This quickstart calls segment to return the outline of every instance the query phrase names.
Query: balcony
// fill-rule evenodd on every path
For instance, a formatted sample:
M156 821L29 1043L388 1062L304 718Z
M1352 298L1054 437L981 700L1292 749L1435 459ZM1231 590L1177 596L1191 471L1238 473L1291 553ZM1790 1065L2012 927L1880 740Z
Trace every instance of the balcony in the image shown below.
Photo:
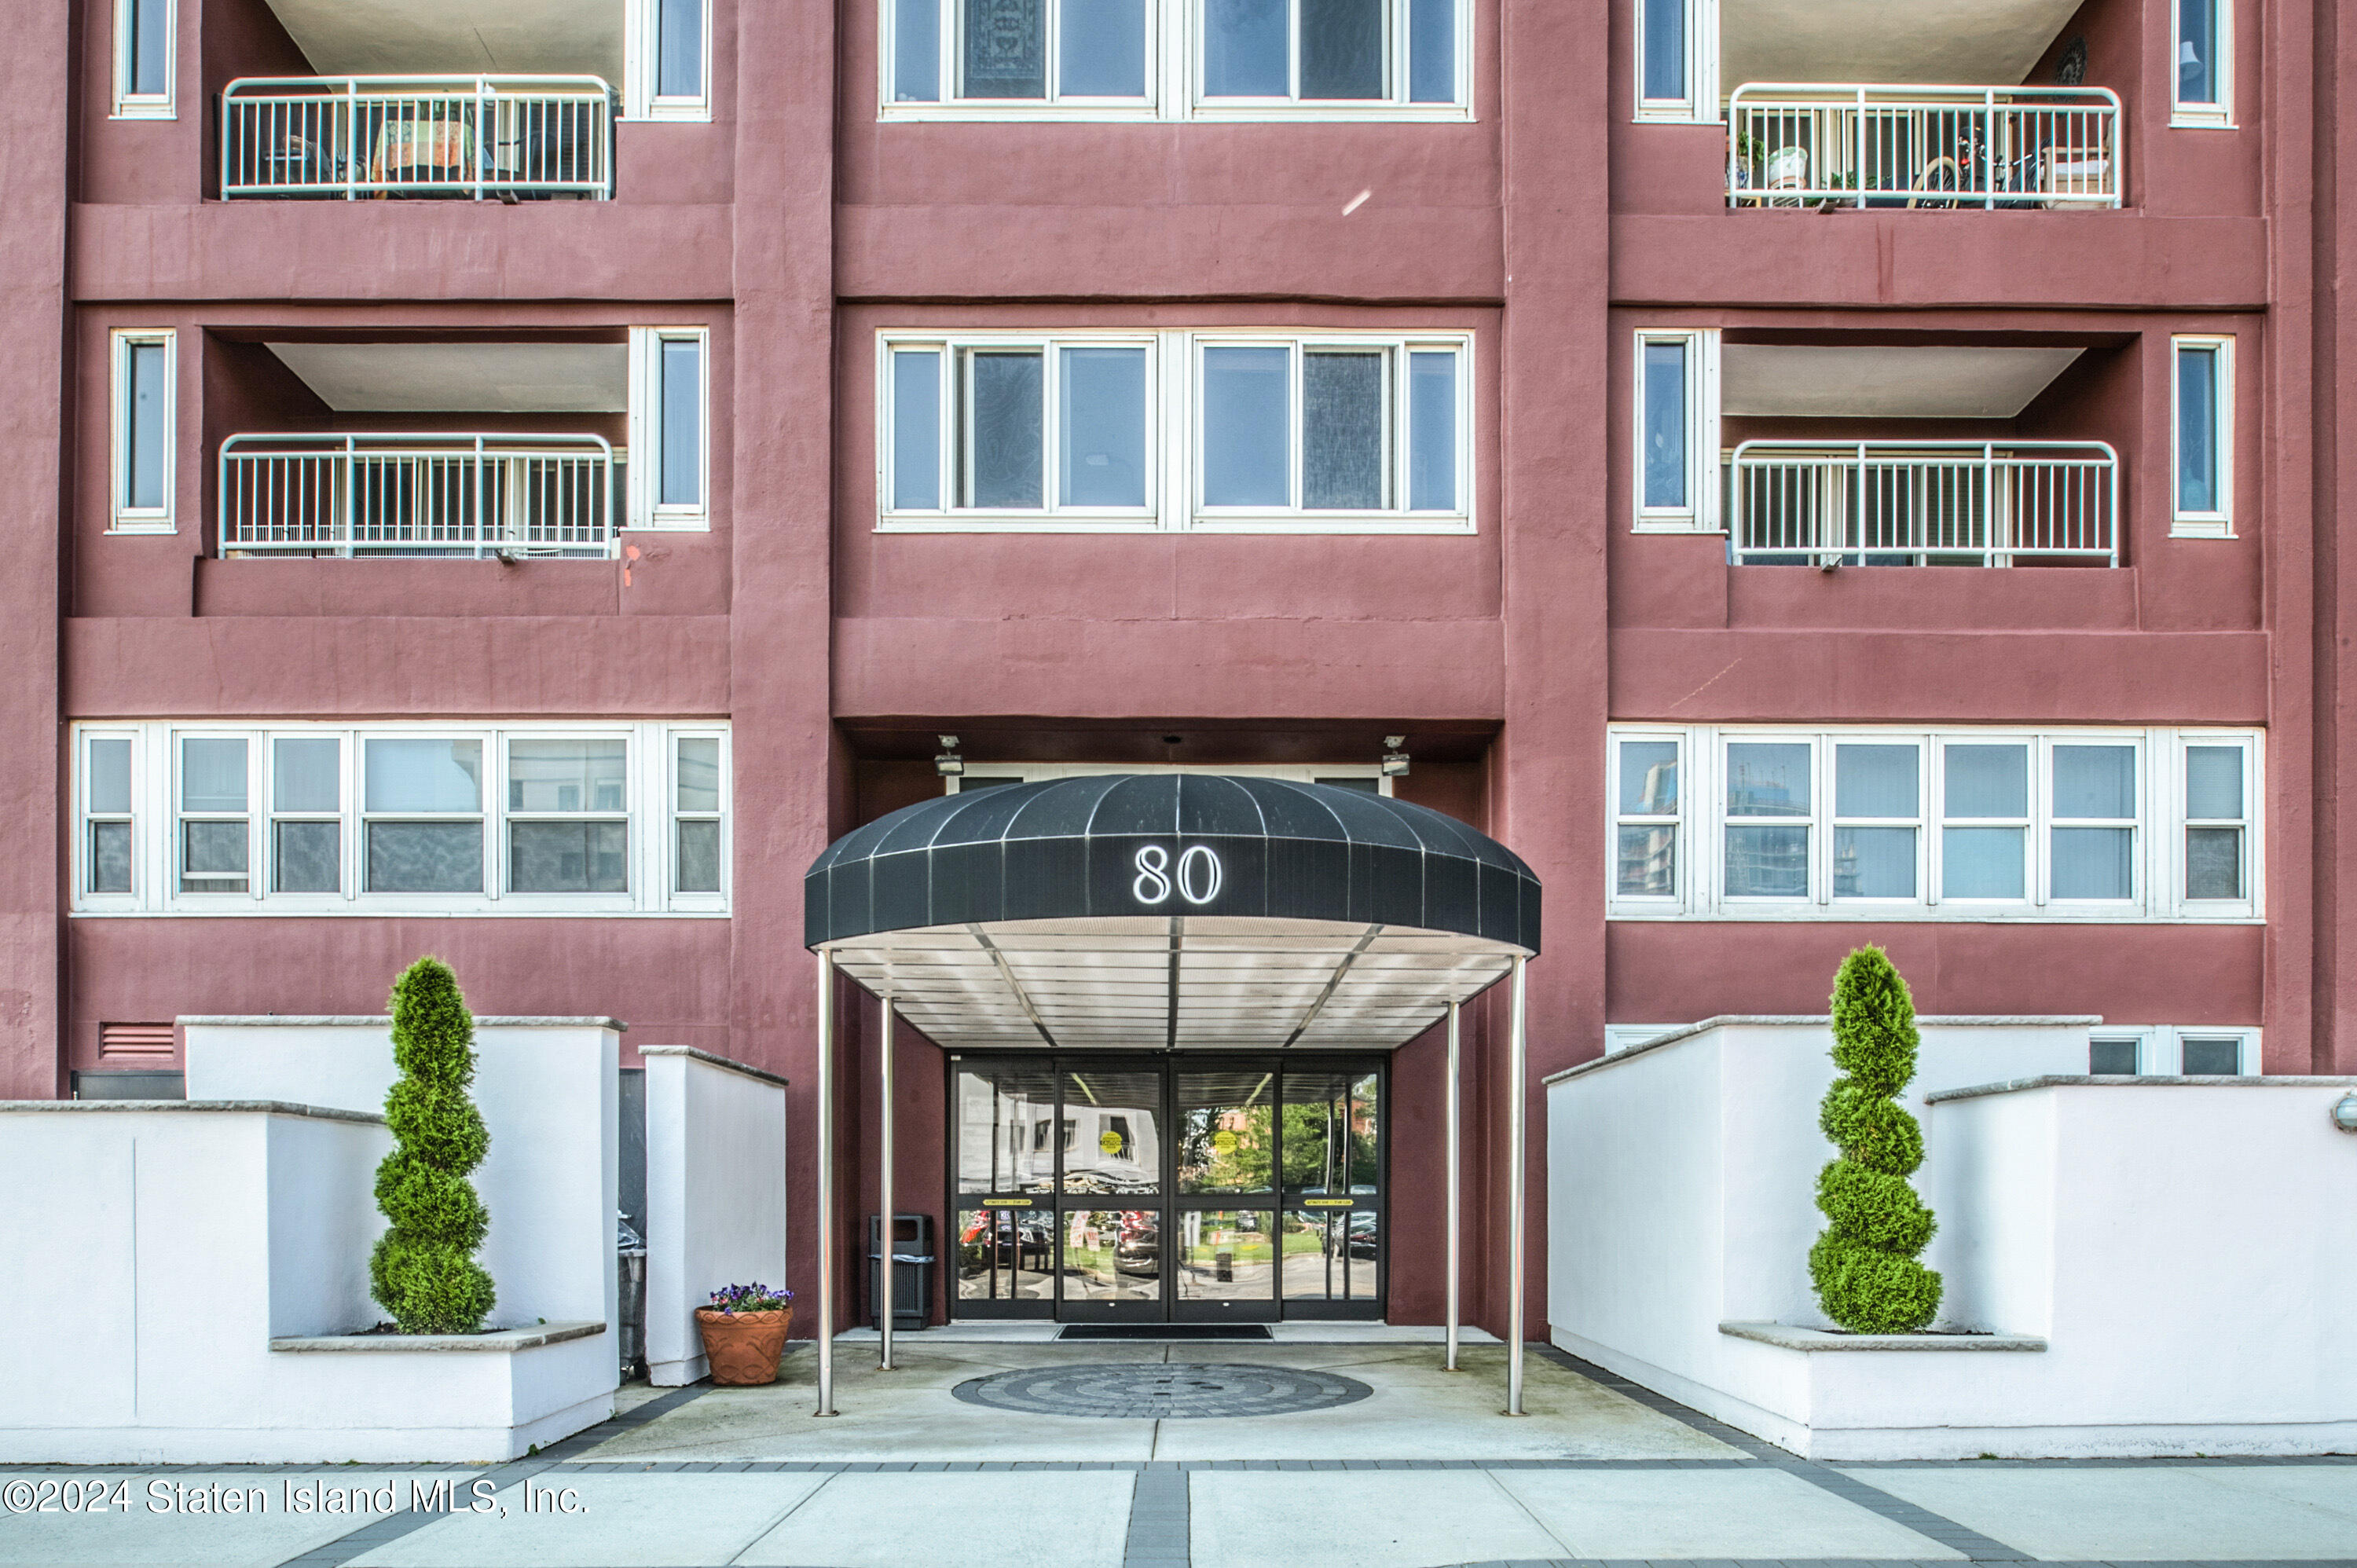
M227 556L278 553L316 556L609 557L617 537L614 451L598 435L460 433L284 434L235 435L222 441L220 457L220 549Z
M2119 100L2104 89L1767 83L1739 86L1728 99L1727 198L1735 208L1852 207L1921 209L2107 209L2120 206L2125 187Z
M585 75L242 77L222 92L221 194L224 199L341 199L416 198L520 199L611 199L618 96L603 78Z
M1752 440L1737 446L1730 466L1730 550L1737 564L1910 565L2118 564L2118 466L2115 453L2105 444L2064 442L1867 441L1838 445L1795 440Z

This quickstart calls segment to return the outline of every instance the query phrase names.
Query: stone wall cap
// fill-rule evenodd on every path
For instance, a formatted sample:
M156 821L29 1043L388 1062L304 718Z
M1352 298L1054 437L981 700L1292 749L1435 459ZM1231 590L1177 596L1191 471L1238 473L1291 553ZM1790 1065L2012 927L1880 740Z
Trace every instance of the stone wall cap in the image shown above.
M1542 1079L1543 1085L1550 1085L1609 1066L1724 1026L1830 1026L1830 1015L1717 1015L1668 1031L1638 1045L1564 1069ZM2102 1015L1918 1015L1918 1027L2071 1027L2101 1026Z
M585 1320L552 1323L474 1335L408 1335L392 1334L273 1337L268 1344L271 1351L305 1353L322 1352L466 1352L511 1353L606 1333L608 1325L599 1321Z
M1767 1322L1721 1322L1717 1327L1723 1335L1803 1352L1930 1351L1936 1352L2044 1352L2050 1348L2047 1340L2034 1337L1969 1333L1880 1335L1839 1333Z
M2151 1088L2183 1087L2314 1088L2357 1088L2357 1077L2318 1075L2043 1075L1981 1085L1959 1087L1930 1092L1921 1098L1928 1104L2057 1087Z
M748 1064L694 1047L680 1046L651 1046L639 1048L640 1057L681 1057L782 1087L790 1087L789 1079L782 1076Z
M274 1114L382 1125L385 1119L378 1113L267 1100L36 1100L32 1101L0 1101L0 1112L231 1112Z
M391 1026L391 1015L180 1015L174 1020L178 1026ZM477 1026L596 1026L627 1032L629 1026L621 1020L607 1016L499 1015L475 1015L472 1020Z

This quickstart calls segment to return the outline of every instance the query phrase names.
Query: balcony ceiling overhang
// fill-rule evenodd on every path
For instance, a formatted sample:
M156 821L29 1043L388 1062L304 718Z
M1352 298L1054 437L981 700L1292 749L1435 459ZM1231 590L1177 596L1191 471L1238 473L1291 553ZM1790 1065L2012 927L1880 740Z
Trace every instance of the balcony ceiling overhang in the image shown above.
M626 345L588 343L335 343L273 341L269 349L331 409L339 412L457 413L622 413L628 406L628 349Z
M1059 779L940 798L896 811L841 839L814 863L805 881L806 940L938 1044L950 1048L1389 1049L1411 1040L1538 950L1539 884L1520 859L1463 823L1411 803L1326 786L1256 778L1115 775Z
M1817 346L1727 344L1722 350L1722 411L1735 416L1848 418L2012 418L2019 414L2085 350L2076 347Z
M620 0L585 5L574 0L270 0L273 10L316 71L326 74L523 73L594 74L618 85L622 79L624 8Z
M1726 0L1721 12L1722 83L1727 90L1747 82L1785 81L1898 82L2012 85L2021 83L2079 7L2076 0Z

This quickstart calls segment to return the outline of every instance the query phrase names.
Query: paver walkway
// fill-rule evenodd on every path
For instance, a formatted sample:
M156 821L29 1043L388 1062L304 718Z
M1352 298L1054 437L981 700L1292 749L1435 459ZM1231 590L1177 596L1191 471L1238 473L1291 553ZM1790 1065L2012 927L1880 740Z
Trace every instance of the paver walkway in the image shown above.
M463 1568L765 1564L806 1568L1535 1568L1542 1564L1748 1568L1971 1563L2357 1564L2357 1459L1824 1464L1799 1460L1595 1369L1534 1348L1525 1421L1499 1417L1503 1351L1469 1348L1460 1374L1443 1373L1429 1345L944 1343L910 1337L892 1374L876 1372L870 1348L838 1347L837 1419L815 1420L808 1350L768 1390L627 1390L617 1419L526 1459L497 1466L60 1467L0 1470L0 1564ZM1340 1371L1375 1391L1353 1404L1296 1415L1152 1421L1017 1414L955 1399L957 1382L1012 1368L1149 1360L1262 1364ZM299 1511L356 1499L361 1512ZM455 1509L429 1505L447 1478Z

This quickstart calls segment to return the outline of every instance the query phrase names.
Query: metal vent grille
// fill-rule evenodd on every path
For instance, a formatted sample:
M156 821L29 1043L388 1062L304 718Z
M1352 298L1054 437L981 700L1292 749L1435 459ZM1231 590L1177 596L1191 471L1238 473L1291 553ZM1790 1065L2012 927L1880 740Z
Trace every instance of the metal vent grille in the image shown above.
M175 1028L170 1023L103 1023L101 1026L101 1056L104 1058L170 1058L175 1053Z

